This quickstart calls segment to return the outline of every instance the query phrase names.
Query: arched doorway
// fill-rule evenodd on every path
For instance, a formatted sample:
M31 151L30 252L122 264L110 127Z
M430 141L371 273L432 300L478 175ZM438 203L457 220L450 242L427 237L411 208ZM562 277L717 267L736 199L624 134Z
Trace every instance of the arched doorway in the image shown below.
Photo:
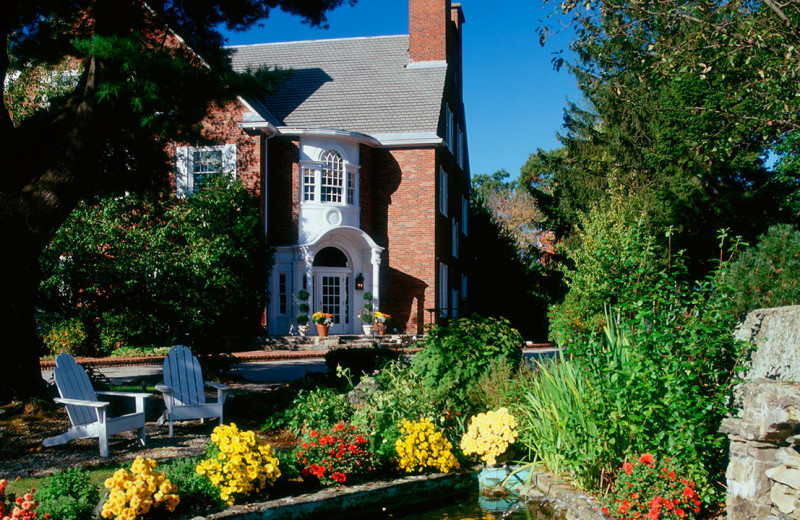
M330 334L338 334L353 333L353 319L351 311L351 297L352 269L346 255L338 247L328 246L318 251L314 257L313 264L313 283L315 308L324 313L333 315L333 324L330 329Z

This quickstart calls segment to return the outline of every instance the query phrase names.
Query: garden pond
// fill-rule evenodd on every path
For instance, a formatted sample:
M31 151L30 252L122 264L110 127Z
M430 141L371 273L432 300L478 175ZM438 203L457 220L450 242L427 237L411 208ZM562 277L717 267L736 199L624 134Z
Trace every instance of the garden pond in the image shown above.
M377 518L404 520L552 520L559 518L558 513L544 503L532 503L528 504L514 497L497 499L479 496L476 492L468 496L459 498L451 503L432 508L419 509L402 514L393 514L388 510Z

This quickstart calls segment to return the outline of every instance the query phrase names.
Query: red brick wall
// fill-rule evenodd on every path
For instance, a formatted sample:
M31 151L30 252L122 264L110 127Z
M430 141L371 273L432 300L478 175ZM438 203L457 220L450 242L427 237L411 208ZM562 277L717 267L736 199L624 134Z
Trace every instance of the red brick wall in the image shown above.
M202 146L228 144L236 144L237 169L236 175L250 191L261 199L261 204L263 208L263 187L261 169L263 162L263 136L259 135L252 136L247 134L238 126L244 112L249 110L238 102L230 102L223 106L211 105L208 110L208 115L203 122L204 141L191 143L170 143L168 152L174 157L177 146Z
M411 0L409 4L409 51L411 61L443 61L447 60L446 49L446 32L447 24L450 14L450 0Z
M373 170L365 173L373 178L372 236L378 244L386 248L383 255L381 269L381 310L390 314L394 326L412 333L422 333L424 323L428 322L428 314L425 309L435 307L436 256L435 251L436 199L436 157L435 149L372 150Z
M238 102L231 102L224 106L212 105L209 109L209 114L204 123L204 133L213 143L226 144L236 144L237 167L237 176L251 192L261 197L261 173L262 137L248 135L237 125L242 119L242 114L248 110Z
M300 189L299 154L299 144L297 140L283 137L275 137L268 140L268 172L267 187L268 199L267 203L268 211L268 239L271 245L293 245L297 243L298 235Z

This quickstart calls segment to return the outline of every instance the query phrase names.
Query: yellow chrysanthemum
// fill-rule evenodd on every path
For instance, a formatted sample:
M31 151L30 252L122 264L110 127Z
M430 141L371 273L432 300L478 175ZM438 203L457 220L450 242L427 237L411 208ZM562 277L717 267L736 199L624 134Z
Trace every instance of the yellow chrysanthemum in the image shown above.
M498 457L505 453L509 446L514 443L518 435L517 429L517 423L514 417L504 407L497 410L479 414L472 417L468 430L461 439L460 448L465 455L476 454L489 465L495 465Z
M117 470L111 478L106 479L104 485L109 491L109 496L104 504L101 515L105 518L117 520L133 520L148 513L152 507L162 507L172 513L180 502L176 486L166 479L164 473L155 471L156 465L155 460L138 457L133 463L130 471L123 469Z
M204 460L196 468L197 474L206 475L219 490L221 499L230 505L234 504L237 495L245 496L262 490L266 485L274 483L281 473L278 467L279 462L268 445L258 445L254 431L240 431L235 424L216 426L211 436L212 442L217 445L219 452L217 457Z
M459 468L459 464L452 452L452 444L437 430L429 419L425 418L413 422L403 419L400 425L402 436L396 441L395 446L398 456L398 462L400 469L410 473L423 471L427 469L435 469L445 473Z

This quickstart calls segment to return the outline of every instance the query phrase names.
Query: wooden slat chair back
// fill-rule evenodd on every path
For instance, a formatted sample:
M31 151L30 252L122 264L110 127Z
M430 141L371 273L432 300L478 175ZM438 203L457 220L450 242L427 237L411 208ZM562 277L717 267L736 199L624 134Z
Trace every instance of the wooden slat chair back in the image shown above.
M223 425L223 406L229 386L203 380L200 363L189 347L182 345L177 345L171 348L164 361L163 368L164 384L156 385L157 389L163 393L166 409L158 422L159 425L169 421L169 436L173 437L173 422L179 420L214 418L219 418L219 422ZM204 389L206 385L217 390L217 402L207 402Z
M72 426L66 433L43 440L43 445L47 447L62 444L74 439L98 437L100 456L108 457L108 436L131 430L139 430L139 441L142 446L146 444L144 400L152 395L147 393L127 392L95 392L85 371L70 355L62 353L57 356L54 376L60 397L53 400L58 403L65 405ZM109 402L98 401L98 395L124 396L135 399L136 412L118 417L111 418L106 415Z

